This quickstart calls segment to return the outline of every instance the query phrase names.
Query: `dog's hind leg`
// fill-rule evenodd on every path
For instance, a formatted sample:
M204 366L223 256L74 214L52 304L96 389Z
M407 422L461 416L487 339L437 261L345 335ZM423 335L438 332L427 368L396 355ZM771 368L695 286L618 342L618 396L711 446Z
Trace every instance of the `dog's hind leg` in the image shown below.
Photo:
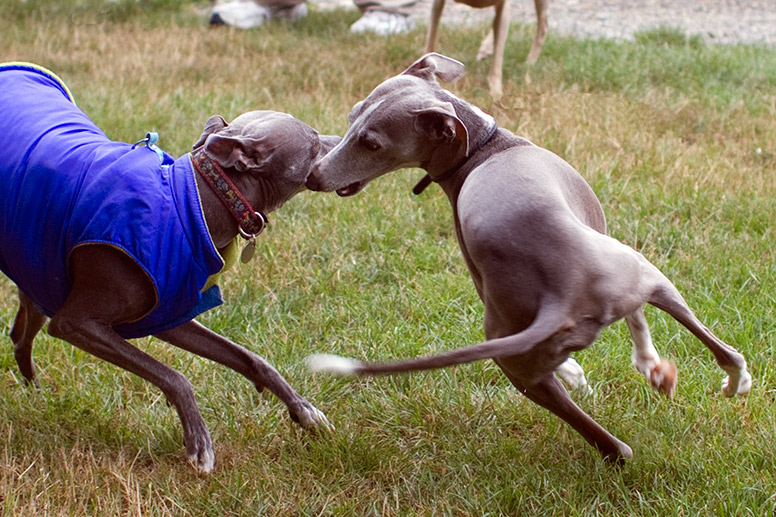
M672 399L675 390L677 373L675 364L671 361L661 359L652 342L647 321L643 312L643 307L624 317L633 341L632 363L637 370L644 376L653 388Z
M45 323L47 319L35 306L33 302L22 291L18 289L19 306L10 335L14 345L14 355L21 372L27 382L39 387L36 377L36 371L35 364L32 358L32 347L34 339Z
M648 302L669 314L694 334L713 354L718 364L728 375L723 381L722 390L725 396L730 397L740 394L744 395L750 391L752 380L744 356L735 349L718 338L700 322L676 288L666 277L655 268L655 270L659 276L656 288L650 297Z
M210 434L196 404L193 387L183 374L154 359L122 338L112 327L141 318L156 303L153 285L140 267L123 252L106 245L86 245L75 248L70 257L70 269L73 279L73 286L64 304L52 318L48 328L49 333L97 357L133 373L158 387L177 411L182 425L187 457L198 470L209 473L214 468L214 456Z
M50 335L63 339L89 353L133 373L157 386L165 395L170 404L177 410L182 425L187 458L201 472L211 472L214 466L214 456L210 434L196 404L192 386L181 373L159 362L121 338L108 324L81 318L78 314L70 311L76 304L69 305L67 301L62 310L53 317L49 327Z
M629 446L613 436L575 404L555 374L561 368L567 363L569 352L584 349L596 339L601 330L601 324L594 319L584 318L579 321L562 325L561 329L542 341L537 342L523 353L493 359L513 385L524 395L534 402L549 410L569 424L600 452L605 460L620 463L633 455ZM486 336L495 337L506 331L507 327L500 327L498 317L486 310ZM556 307L548 312L559 317L568 312L561 307ZM545 316L548 320L552 321L552 316Z
M632 457L632 451L629 446L615 437L594 420L573 402L559 380L551 374L546 375L530 386L525 386L520 379L510 373L509 358L495 360L515 387L524 395L532 401L547 409L568 423L589 443L598 450L606 461L620 463Z

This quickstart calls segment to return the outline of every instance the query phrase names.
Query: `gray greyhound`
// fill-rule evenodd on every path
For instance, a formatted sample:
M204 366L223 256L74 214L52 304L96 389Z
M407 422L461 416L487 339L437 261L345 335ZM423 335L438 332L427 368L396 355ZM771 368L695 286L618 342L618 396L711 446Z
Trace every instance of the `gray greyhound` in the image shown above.
M350 127L340 143L314 167L306 186L315 191L335 191L341 196L355 195L370 181L390 171L406 167L422 167L428 178L416 187L416 194L432 180L441 186L452 204L457 237L477 291L485 305L485 342L434 356L386 363L369 363L323 354L307 358L312 369L344 374L367 375L438 368L492 357L520 392L565 420L608 460L619 463L633 454L629 446L610 434L575 404L552 371L562 368L570 353L589 346L603 328L625 317L634 342L633 363L654 387L670 395L675 385L675 366L660 359L653 345L642 309L647 302L669 313L705 344L728 375L721 386L725 397L748 393L752 381L743 356L715 336L700 323L671 282L641 254L605 234L603 209L589 186L572 167L556 155L498 127L491 117L437 85L437 78L449 82L463 76L463 64L438 54L428 54L397 76L384 81L363 101L356 104L349 115Z
M152 144L137 147L109 140L75 105L65 85L53 73L29 63L0 64L0 134L4 140L0 150L0 207L0 267L19 287L20 305L11 333L19 368L27 381L37 385L32 352L33 339L50 316L49 333L137 375L158 386L178 413L183 427L187 457L199 471L210 472L215 464L210 434L195 401L193 387L183 375L132 346L126 339L150 335L226 366L245 376L259 390L266 388L286 404L292 419L308 429L332 429L324 414L299 395L277 371L261 357L196 323L194 316L222 302L213 276L222 270L239 233L249 240L248 251L266 223L266 215L302 190L313 162L340 138L319 136L312 128L289 115L270 111L254 111L241 115L228 125L219 115L210 118L193 152L175 160Z

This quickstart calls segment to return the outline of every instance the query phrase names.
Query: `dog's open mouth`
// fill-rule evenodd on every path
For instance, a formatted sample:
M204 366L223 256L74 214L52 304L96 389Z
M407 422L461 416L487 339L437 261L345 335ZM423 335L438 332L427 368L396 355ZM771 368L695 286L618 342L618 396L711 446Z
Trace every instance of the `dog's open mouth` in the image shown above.
M336 190L337 194L342 197L347 197L352 196L360 192L363 188L362 182L354 182L342 188Z

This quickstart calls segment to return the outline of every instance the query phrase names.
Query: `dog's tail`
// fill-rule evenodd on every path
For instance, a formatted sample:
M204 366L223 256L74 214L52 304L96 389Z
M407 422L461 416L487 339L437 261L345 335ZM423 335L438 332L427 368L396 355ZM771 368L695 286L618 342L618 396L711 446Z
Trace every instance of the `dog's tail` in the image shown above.
M497 358L518 355L529 350L535 345L549 338L559 331L570 328L573 323L562 315L568 313L557 308L544 307L530 326L517 334L490 340L474 345L431 356L390 362L373 362L367 363L352 359L330 354L314 354L306 358L307 367L316 372L344 375L375 375L435 369L472 362L489 358Z

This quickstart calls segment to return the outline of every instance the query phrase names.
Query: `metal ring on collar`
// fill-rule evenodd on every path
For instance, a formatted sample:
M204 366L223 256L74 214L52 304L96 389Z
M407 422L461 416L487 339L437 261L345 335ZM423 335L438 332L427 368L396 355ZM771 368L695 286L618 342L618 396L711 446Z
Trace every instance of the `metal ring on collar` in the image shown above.
M242 227L243 226L238 226L239 234L244 238L249 240L253 239L263 232L267 225L267 220L265 216L261 212L255 211L254 214L258 217L261 222L260 227L256 233L252 234L247 233Z

